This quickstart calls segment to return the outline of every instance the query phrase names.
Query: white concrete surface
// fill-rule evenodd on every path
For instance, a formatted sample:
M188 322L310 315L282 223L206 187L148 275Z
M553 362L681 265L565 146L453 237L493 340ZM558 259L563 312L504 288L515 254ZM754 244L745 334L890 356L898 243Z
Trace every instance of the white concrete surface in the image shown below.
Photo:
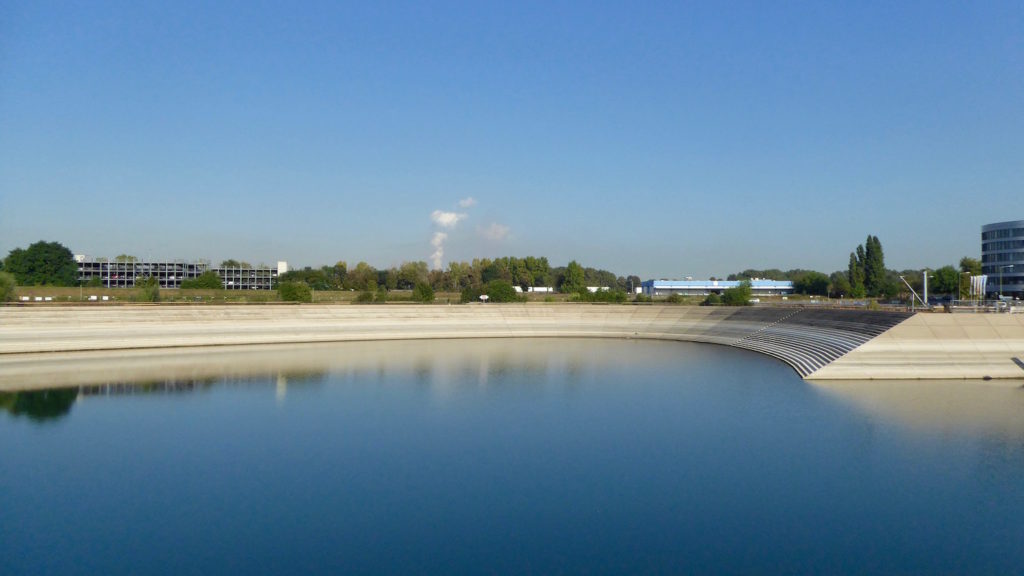
M728 310L700 307L539 304L423 306L390 305L384 306L309 305L56 307L50 308L0 307L0 373L25 364L25 355L33 355L33 362L46 361L46 353L212 346L439 338L538 337L592 337L639 338L731 344L736 338L725 338L710 328L728 316ZM1024 371L1013 362L1013 357L1024 359L1024 315L975 315L919 314L809 376L814 379L901 379L1024 378Z
M1017 358L1024 362L1024 314L959 314L919 313L808 376L810 380L963 379L994 378L1024 379L1024 369L1012 360Z

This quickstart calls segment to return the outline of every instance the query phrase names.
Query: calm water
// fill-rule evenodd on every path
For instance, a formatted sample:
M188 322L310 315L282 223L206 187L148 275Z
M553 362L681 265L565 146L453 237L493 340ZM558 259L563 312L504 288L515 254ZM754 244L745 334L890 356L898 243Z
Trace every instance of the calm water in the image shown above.
M700 344L589 340L501 341L337 345L204 353L198 357L126 355L118 362L93 362L47 377L76 388L0 395L0 568L3 574L552 573L935 573L1024 574L1024 390L971 383L867 383L821 386L805 383L782 363L747 352ZM146 383L139 386L81 386L127 376ZM158 365L165 380L144 371Z

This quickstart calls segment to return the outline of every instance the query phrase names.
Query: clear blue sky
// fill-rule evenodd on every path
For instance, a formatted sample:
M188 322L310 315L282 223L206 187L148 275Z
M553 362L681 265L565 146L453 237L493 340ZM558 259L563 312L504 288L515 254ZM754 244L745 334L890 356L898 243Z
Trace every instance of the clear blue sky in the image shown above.
M571 260L641 277L718 276L750 267L843 269L850 251L870 233L882 239L889 268L934 267L978 255L981 224L1024 218L1024 4L1017 2L520 2L166 2L0 2L0 254L40 239L60 241L78 254L221 260L227 258L310 265L363 260L382 268L409 260L429 260L440 245L442 262L500 255L546 255L556 266ZM431 219L435 211L465 215L447 228Z

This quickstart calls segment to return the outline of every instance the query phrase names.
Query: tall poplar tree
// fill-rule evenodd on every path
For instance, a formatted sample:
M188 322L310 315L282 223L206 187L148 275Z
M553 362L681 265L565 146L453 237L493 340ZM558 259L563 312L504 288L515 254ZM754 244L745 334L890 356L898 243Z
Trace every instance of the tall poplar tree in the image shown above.
M854 298L863 298L866 294L864 280L864 271L862 266L861 259L857 256L863 253L863 248L859 245L856 253L851 252L849 261L847 278L850 286L850 296Z
M877 296L882 293L885 285L886 277L883 249L880 240L875 236L869 235L866 240L864 254L862 264L864 275L864 282L866 293L870 296Z

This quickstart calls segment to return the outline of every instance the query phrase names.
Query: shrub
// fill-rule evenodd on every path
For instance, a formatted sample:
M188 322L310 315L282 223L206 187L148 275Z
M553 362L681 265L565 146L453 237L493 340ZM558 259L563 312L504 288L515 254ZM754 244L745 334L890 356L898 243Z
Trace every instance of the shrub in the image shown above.
M375 302L380 303L384 303L388 301L389 295L386 288L381 286L376 293L375 298Z
M16 280L13 274L5 272L0 272L0 302L13 301L15 297Z
M435 300L435 295L434 291L430 285L424 282L419 282L413 287L412 298L413 301L424 303L431 303Z
M136 299L142 302L159 302L160 298L160 289L158 280L153 277L146 277L136 282L135 285L139 290Z
M479 296L484 294L484 289L479 287L467 287L461 291L460 303L470 303L479 301Z
M578 292L575 300L586 302L624 303L627 299L625 292L618 290L600 290L595 292L591 292L585 289Z
M355 298L354 302L358 304L363 304L372 303L374 300L374 292L367 291L363 291Z
M219 289L223 287L222 279L214 271L207 271L193 279L189 279L182 281L181 288L186 289Z
M743 280L738 287L726 289L722 296L722 302L728 306L745 306L750 305L750 300L752 293L752 286L750 280Z
M279 296L282 301L295 302L312 302L312 290L309 285L303 282L296 282L287 281L278 283L278 290Z
M637 303L643 303L652 302L652 298L642 293L635 294L635 296L633 301Z
M716 306L722 304L722 300L720 296L716 293L709 293L706 297L702 303L702 305L707 306Z
M507 302L514 302L521 301L520 295L517 293L511 283L501 280L494 280L487 284L486 293L490 302L500 303Z
M673 304L681 304L683 301L683 297L677 293L673 293L666 298L666 303Z

